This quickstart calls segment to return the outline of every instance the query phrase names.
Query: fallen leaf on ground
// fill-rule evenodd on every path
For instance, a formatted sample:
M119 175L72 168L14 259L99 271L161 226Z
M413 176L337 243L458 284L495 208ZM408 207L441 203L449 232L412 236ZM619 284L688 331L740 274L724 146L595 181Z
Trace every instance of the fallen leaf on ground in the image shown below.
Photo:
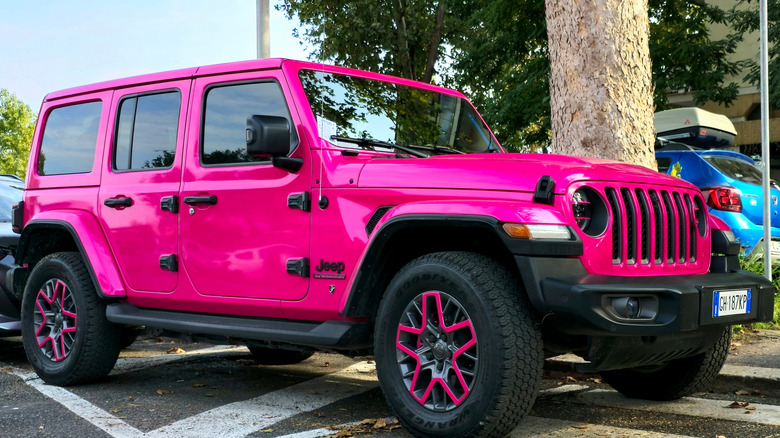
M325 415L319 411L317 411L315 410L313 414L318 417L324 417Z
M323 367L329 367L330 363L329 365L329 362L325 362L320 366Z
M194 383L192 386L195 388L199 388L207 386L207 384L203 383Z
M748 402L738 402L736 401L727 406L729 408L735 409L740 408L745 408L750 405L749 404Z
M599 384L603 383L601 378L589 378L588 381L594 383Z
M175 347L166 351L166 354L183 354L187 352L183 349L179 347Z
M156 389L156 393L160 395L170 394L174 391L162 389L158 389L157 391Z
M115 409L110 409L109 412L113 414L117 414L117 413L121 412L121 409L117 408L113 408Z
M736 395L749 395L751 394L750 391L748 391L743 389L735 392Z
M265 433L271 433L275 430L270 428L269 429L265 429L260 431L260 432Z
M373 428L373 429L377 429L384 428L387 426L387 423L385 419L379 419L374 423Z

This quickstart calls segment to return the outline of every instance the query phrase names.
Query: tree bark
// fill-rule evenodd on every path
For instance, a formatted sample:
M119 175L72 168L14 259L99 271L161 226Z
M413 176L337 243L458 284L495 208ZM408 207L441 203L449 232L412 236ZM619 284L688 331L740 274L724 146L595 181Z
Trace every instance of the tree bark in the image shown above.
M406 9L402 0L398 0L398 10L396 16L396 24L398 44L398 53L400 64L406 78L416 80L417 79L413 68L412 59L408 42L408 38L405 15L406 15Z
M551 152L569 155L583 155L625 161L655 169L652 87L648 40L649 32L647 0L545 0L550 62L551 66L550 81L552 136Z
M440 0L438 3L437 8L433 33L430 43L426 65L423 77L423 82L431 83L434 71L435 63L438 58L438 51L441 41L443 23L446 10L446 0Z

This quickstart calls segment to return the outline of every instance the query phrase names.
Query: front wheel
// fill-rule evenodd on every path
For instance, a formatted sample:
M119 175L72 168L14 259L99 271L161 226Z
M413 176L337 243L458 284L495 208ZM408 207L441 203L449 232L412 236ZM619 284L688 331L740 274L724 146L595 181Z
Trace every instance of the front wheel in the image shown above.
M86 266L78 253L62 252L46 256L33 268L23 295L21 315L23 342L27 357L39 377L47 383L62 386L84 383L105 377L112 369L118 357L120 349L120 327L109 322L105 316L106 303L99 299Z
M502 436L508 433L531 408L539 388L543 361L541 334L530 306L512 275L496 261L483 255L463 252L443 252L426 255L410 262L392 280L380 304L375 331L375 356L380 384L391 408L407 430L417 436L435 437Z
M678 399L703 390L716 378L726 360L731 340L731 327L726 327L714 346L703 353L691 357L674 360L659 366L640 367L600 372L603 380L619 392L629 397L650 400L665 401Z

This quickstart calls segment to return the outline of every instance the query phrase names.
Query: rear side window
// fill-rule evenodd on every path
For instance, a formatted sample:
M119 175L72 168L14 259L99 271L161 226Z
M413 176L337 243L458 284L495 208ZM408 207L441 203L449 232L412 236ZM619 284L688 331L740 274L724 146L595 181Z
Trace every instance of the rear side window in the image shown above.
M754 165L739 159L725 157L705 156L703 158L721 172L732 179L751 184L760 185L762 181L762 175L761 170Z
M248 83L214 87L208 90L206 97L202 138L201 161L204 165L225 165L256 162L270 162L270 158L249 156L246 152L246 120L253 115L264 115L284 117L290 121L290 127L294 126L280 85L275 82L262 82L260 83ZM291 146L291 151L298 143L296 132L292 129Z
M102 102L91 102L56 108L50 112L46 122L37 163L37 171L39 175L58 175L88 173L92 171L94 160L102 108Z
M179 91L168 92L127 98L121 101L117 122L113 160L113 169L121 171L151 169L168 168L173 164L175 156L181 97Z

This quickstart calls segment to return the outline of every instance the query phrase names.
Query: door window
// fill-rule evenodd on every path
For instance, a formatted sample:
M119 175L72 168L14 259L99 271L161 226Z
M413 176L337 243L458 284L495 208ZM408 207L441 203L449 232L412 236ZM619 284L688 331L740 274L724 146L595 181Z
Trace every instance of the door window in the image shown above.
M122 100L118 115L112 166L114 170L122 171L170 168L174 162L181 100L181 94L177 91L149 95L135 96Z
M247 154L246 147L246 120L253 115L267 115L287 118L292 128L293 125L282 89L278 82L268 82L235 84L215 86L206 91L203 130L201 140L201 164L208 166L263 162L270 163L270 157L254 157ZM292 151L298 142L296 131L292 129L290 150Z

